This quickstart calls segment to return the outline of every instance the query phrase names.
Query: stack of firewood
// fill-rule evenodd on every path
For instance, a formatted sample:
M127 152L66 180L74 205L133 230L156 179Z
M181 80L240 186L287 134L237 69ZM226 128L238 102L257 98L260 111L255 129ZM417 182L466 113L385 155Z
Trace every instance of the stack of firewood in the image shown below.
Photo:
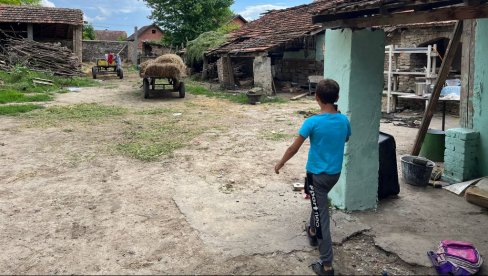
M0 61L4 62L0 64L0 68L4 69L11 68L16 65L23 66L35 71L49 72L59 76L79 76L83 75L81 68L81 64L77 56L69 49L58 44L48 43L42 43L20 38L8 37L0 42Z

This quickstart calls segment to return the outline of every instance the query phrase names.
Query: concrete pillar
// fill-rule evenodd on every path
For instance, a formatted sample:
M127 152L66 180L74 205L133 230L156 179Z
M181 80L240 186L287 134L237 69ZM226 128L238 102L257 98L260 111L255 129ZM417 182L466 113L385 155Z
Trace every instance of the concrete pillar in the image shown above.
M35 40L34 39L33 28L33 24L29 23L27 26L27 39L31 41Z
M378 144L381 113L382 94L384 81L384 58L385 36L382 30L371 31L367 30L354 31L350 29L342 30L326 30L325 78L335 79L341 86L339 104L340 111L349 117L352 129L352 136L346 147L342 174L339 182L329 195L334 205L342 209L351 210L363 210L375 208L377 204L379 157L379 148Z
M139 45L138 38L138 27L135 27L134 30L134 39L133 46L132 61L133 64L136 65L138 64L138 43Z
M257 56L254 60L253 66L254 82L255 86L263 88L265 93L268 95L273 95L273 76L272 71L271 58L266 56Z
M73 29L73 51L81 62L82 60L82 50L83 52L82 45L83 33L82 26L74 26Z
M488 175L488 95L488 56L486 53L486 49L488 46L488 19L476 20L475 33L475 40L474 73L473 93L471 101L473 106L473 128L480 133L480 140L478 154L479 154L478 171L482 176Z

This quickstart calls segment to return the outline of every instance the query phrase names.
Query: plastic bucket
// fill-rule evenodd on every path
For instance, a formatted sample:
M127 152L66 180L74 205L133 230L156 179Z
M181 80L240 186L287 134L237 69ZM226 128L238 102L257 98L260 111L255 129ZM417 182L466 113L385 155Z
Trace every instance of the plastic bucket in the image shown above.
M411 185L418 186L427 186L429 182L434 166L435 168L435 163L427 159L419 157L407 155L402 157L401 156L402 170L403 177L406 183Z
M444 162L445 142L445 132L441 130L429 129L426 135L421 149L420 156L426 158L435 162Z

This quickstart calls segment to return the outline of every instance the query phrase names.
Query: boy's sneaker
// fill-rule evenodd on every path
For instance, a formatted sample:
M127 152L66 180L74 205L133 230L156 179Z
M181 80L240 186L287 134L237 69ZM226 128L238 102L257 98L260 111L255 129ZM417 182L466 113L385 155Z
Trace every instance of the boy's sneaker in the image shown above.
M318 261L316 262L311 264L310 266L315 273L320 276L325 275L325 276L334 275L334 271L333 269L325 271L325 270L323 266L322 262Z
M305 225L305 231L306 231L309 242L310 245L313 246L317 246L318 244L318 239L316 235L312 235L310 232L311 227L309 225Z

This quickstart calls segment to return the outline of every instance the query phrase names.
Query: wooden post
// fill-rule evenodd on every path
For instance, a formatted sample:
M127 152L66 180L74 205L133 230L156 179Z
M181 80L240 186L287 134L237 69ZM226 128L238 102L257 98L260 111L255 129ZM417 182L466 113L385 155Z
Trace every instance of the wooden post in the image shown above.
M82 35L82 27L81 25L79 26L73 26L73 51L76 55L81 63L82 61Z
M473 97L474 73L474 62L475 28L475 20L464 20L463 40L461 72L462 88L460 103L460 119L461 127L466 128L473 128L473 106L471 100Z
M33 24L31 23L30 22L27 26L27 39L31 41L35 40L34 39L33 30Z
M138 26L134 27L134 40L133 45L132 62L135 65L139 64L138 63L138 30Z
M202 75L202 79L205 80L208 78L208 59L206 55L204 55L203 58L203 62Z
M417 156L420 152L424 139L430 125L433 116L436 109L437 103L439 99L441 91L445 82L447 78L453 61L460 43L463 27L463 21L458 21L456 25L449 44L443 61L441 67L436 83L429 102L425 113L412 151L412 155Z
M389 51L388 50L389 59L388 57L389 62L388 73L388 81L387 100L387 113L390 114L391 112L391 102L392 82L392 69L393 63L392 65L393 59L392 61L393 55L393 45L389 45L388 47ZM393 111L396 111L396 103L395 106L395 110Z

